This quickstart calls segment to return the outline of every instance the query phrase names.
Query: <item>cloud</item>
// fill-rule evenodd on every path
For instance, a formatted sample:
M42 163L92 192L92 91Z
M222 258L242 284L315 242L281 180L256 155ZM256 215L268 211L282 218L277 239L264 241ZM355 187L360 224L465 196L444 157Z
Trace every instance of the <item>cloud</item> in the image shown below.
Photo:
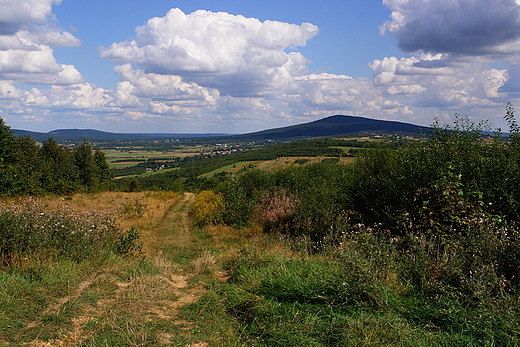
M385 58L381 60L374 60L369 66L373 70L375 84L385 89L386 94L408 97L408 101L419 107L435 107L439 108L454 107L475 107L491 105L498 101L502 103L501 94L501 89L509 78L508 70L491 68L477 59L453 61L443 55L436 55L424 54L420 56L398 59L394 57Z
M222 95L243 96L256 96L273 94L294 74L303 72L308 61L298 52L286 52L304 44L318 33L318 28L309 22L298 25L274 21L266 21L262 22L257 19L222 12L218 13L200 10L186 15L179 9L172 9L163 17L156 17L149 20L146 25L136 28L136 40L114 43L108 48L101 48L101 56L115 62L139 64L145 72L167 75L178 75L188 82L194 82L203 87L218 89Z
M61 0L0 0L0 35L14 35L23 25L35 23L42 23L46 21L49 16L51 16L52 5L57 5L61 3Z
M78 46L82 43L70 33L62 30L49 20L52 16L52 5L58 5L62 0L0 0L0 79L13 81L17 83L61 85L82 83L83 79L78 71L71 65L59 64L56 60L51 46Z
M0 100L3 99L19 99L23 97L23 92L15 87L12 83L11 81L1 81L0 79Z
M218 92L209 90L200 86L193 82L187 83L183 81L182 77L175 75L163 75L152 73L146 73L143 71L134 69L130 64L113 67L119 77L129 83L133 86L132 94L138 97L145 98L149 98L153 100L167 100L171 101L194 100L200 100L209 103L213 103L218 96Z
M366 78L353 78L349 76L324 73L307 75L295 79L296 88L287 96L288 106L306 115L315 117L320 116L324 117L333 114L345 114L366 116L371 118L392 119L408 119L413 114L407 107L396 100L390 100L374 83L372 79Z
M69 32L67 32L54 25L47 25L43 26L27 26L25 30L21 30L15 34L20 37L23 42L32 42L47 46L56 47L76 47L82 44L80 40L75 37Z
M519 52L520 26L520 5L514 0L413 0L383 0L383 4L392 10L391 20L381 25L381 32L388 32L398 37L398 47L406 52L413 52L420 51L431 53L452 53L464 55L476 55L496 53L502 54L506 53Z
M51 108L65 110L75 109L96 110L105 108L114 98L105 90L89 83L80 84L64 86L52 86L48 89L42 89L32 88L27 94L25 104L29 106L44 108Z
M49 46L37 45L35 50L16 49L4 50L0 50L0 79L7 80L12 80L32 84L73 84L83 82L81 75L72 65L68 65L58 64L54 58L53 51Z

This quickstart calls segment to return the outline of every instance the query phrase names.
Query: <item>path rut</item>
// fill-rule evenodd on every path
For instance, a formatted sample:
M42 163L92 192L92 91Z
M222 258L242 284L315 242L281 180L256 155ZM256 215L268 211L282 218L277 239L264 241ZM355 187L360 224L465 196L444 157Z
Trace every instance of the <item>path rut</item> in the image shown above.
M24 345L39 346L75 346L90 342L94 346L100 340L99 335L115 334L117 338L126 339L129 345L146 345L145 341L154 341L156 345L171 345L171 339L176 335L185 333L187 337L192 326L179 315L179 309L183 306L197 301L204 292L202 287L189 281L193 275L193 266L190 273L189 259L197 257L197 243L194 224L188 214L194 199L194 194L188 193L176 200L154 227L144 232L143 239L148 241L143 245L148 262L137 262L129 269L115 267L92 276L79 284L72 295L62 298L42 310L41 316L26 325L27 329L46 331L49 327L51 317L59 316L71 311L70 328L61 331L61 337L45 342L38 339ZM164 325L167 329L150 331L147 326ZM206 342L200 341L187 346L207 347Z

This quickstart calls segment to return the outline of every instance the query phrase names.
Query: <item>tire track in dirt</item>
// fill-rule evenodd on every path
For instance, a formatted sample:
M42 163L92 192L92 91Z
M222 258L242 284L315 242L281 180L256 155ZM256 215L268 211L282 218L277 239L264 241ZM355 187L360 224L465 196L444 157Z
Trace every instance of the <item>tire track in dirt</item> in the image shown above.
M193 193L187 193L179 199L174 201L154 228L149 229L145 238L150 243L142 246L152 253L150 261L159 272L155 274L143 273L128 279L121 278L122 269L109 269L103 273L95 275L80 283L72 295L60 299L43 310L41 316L36 320L27 324L26 329L40 329L47 316L55 315L69 303L78 305L75 316L71 320L71 328L58 339L47 342L36 340L25 345L38 346L76 346L94 336L100 331L116 324L118 317L126 315L134 317L130 323L139 326L151 321L161 321L177 326L183 331L190 330L190 323L179 318L179 309L183 306L197 301L204 292L203 287L190 285L190 277L194 275L171 260L172 253L167 255L162 250L173 245L178 251L192 246L195 237L189 211L195 197ZM175 337L170 333L156 335L155 339L161 345L170 345L170 338ZM98 298L93 302L81 297L87 295ZM203 341L190 346L208 346ZM92 329L89 325L98 325L98 329ZM115 325L112 329L125 329ZM134 332L130 330L126 332L129 336Z

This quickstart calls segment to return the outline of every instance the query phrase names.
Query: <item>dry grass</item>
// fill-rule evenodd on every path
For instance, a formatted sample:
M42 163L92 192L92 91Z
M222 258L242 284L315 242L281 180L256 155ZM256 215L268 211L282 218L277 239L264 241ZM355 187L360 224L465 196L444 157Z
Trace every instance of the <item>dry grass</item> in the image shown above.
M79 211L95 211L108 216L117 222L122 229L127 230L133 227L140 232L140 240L143 244L143 250L147 255L154 250L150 246L156 242L156 232L166 218L169 211L182 197L180 194L171 192L101 192L103 193L82 194L78 193L67 197L47 197L46 202L50 207L64 205Z
M251 162L252 164L256 165L259 169L267 171L275 171L284 168L290 167L296 165L294 161L301 159L305 159L309 160L306 164L318 163L330 157L281 157L274 160L265 161ZM354 161L355 157L340 157L339 164L348 164Z
M221 346L234 345L228 341L237 341L235 325L217 311L205 317L196 314L197 310L211 305L205 295L208 286L220 285L227 280L228 274L221 270L222 263L231 258L243 247L261 247L289 255L292 251L278 242L273 242L257 228L236 230L230 227L218 225L201 229L196 227L188 212L194 200L194 194L178 195L166 193L127 193L108 192L95 194L77 194L66 198L46 197L44 202L51 208L65 205L77 211L96 211L110 216L118 221L122 228L136 227L141 234L140 240L146 253L146 259L140 260L115 257L104 261L88 272L74 270L74 279L67 290L59 294L51 288L44 289L49 296L36 314L21 327L14 337L0 334L0 345L21 340L17 345L38 346L142 346L146 345Z
M141 240L148 259L138 261L130 259L123 259L106 262L101 269L93 274L84 274L76 287L71 289L67 295L50 299L41 312L20 331L26 342L20 345L43 346L75 346L80 344L86 346L125 345L132 346L155 345L171 345L173 340L191 342L193 346L208 346L205 342L192 336L194 325L180 316L181 307L196 302L204 292L199 283L192 283L191 276L217 272L217 259L207 252L197 257L184 269L171 259L171 255L163 254L162 249L172 244L188 247L194 242L188 211L194 199L192 194L183 195L167 193L122 193L106 192L97 194L79 194L64 198L45 197L46 204L51 208L65 205L78 211L96 211L110 216L118 221L123 228L136 227L141 233ZM49 330L48 319L58 319L70 323ZM39 337L35 339L28 337L35 334ZM4 342L0 333L0 345Z

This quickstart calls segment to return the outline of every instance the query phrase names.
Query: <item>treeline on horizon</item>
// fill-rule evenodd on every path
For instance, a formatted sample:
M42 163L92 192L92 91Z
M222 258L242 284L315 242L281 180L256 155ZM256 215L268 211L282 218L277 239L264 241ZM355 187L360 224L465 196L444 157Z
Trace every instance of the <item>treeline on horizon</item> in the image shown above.
M62 194L69 194L77 192L89 192L107 189L110 185L111 173L103 152L99 150L93 151L90 142L86 139L72 150L63 148L51 138L40 145L29 136L15 137L9 126L5 125L4 121L0 117L0 195L16 196L23 195L39 195L47 193Z

